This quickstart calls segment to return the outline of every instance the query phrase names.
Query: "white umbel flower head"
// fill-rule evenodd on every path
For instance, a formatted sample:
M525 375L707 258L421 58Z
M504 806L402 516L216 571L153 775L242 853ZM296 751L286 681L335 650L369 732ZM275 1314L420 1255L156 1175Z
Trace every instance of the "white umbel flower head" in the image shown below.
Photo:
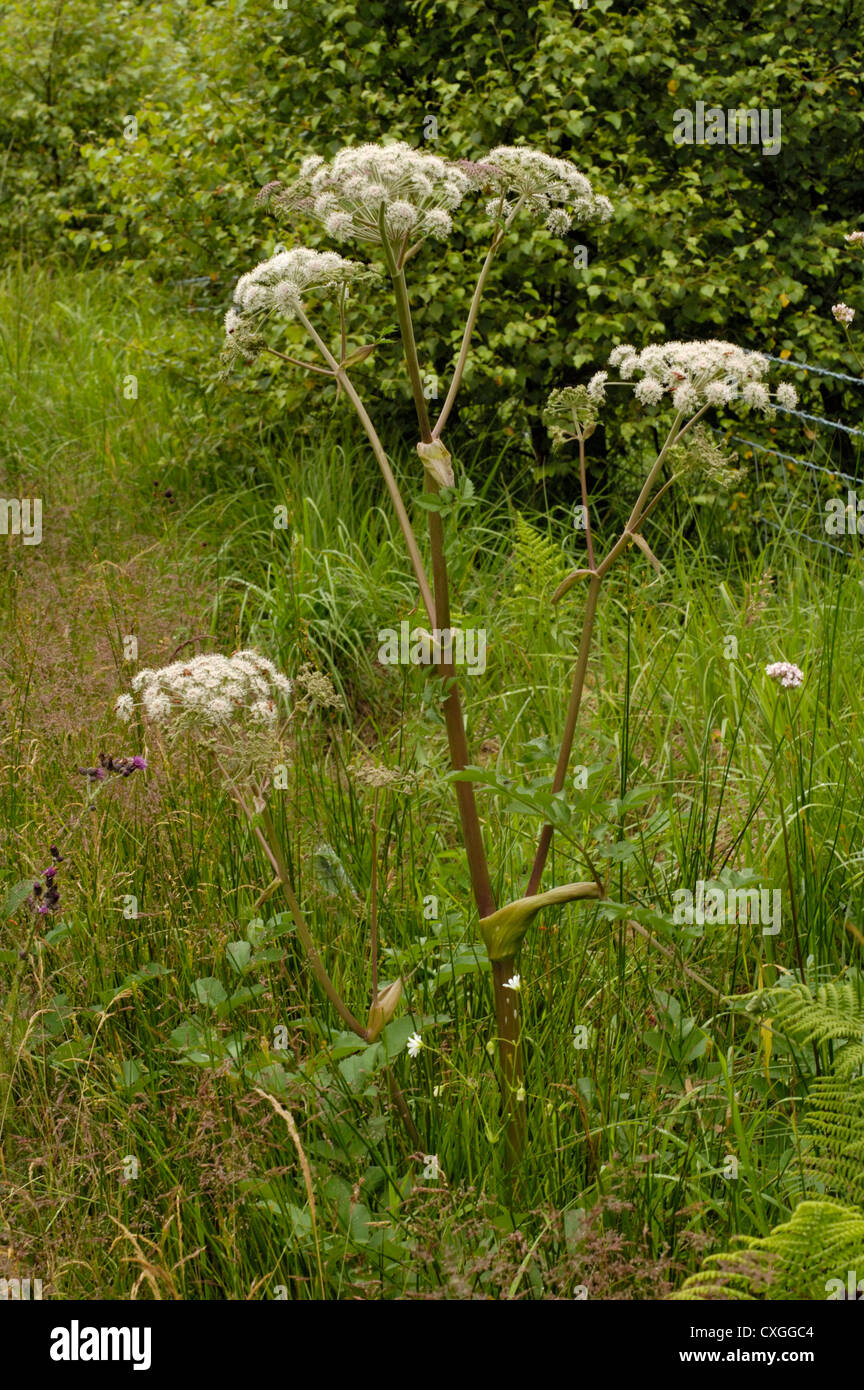
M853 322L855 315L855 310L842 301L832 306L832 314L836 321L847 326Z
M701 341L673 341L649 346L638 352L629 344L617 346L609 356L609 365L617 368L622 380L635 380L634 397L642 405L656 405L669 395L676 410L692 415L704 406L724 407L737 401L770 415L773 410L772 394L764 381L770 366L769 359L762 354L719 340ZM775 392L777 402L787 409L795 409L798 394L790 384L782 383Z
M301 304L308 293L315 290L328 294L369 273L368 267L346 259L334 252L323 252L299 246L279 252L239 278L234 293L234 311L240 313L258 313L276 309L290 317L293 305Z
M785 688L793 689L801 686L804 680L804 673L797 665L785 661L781 661L766 666L765 671L766 675L780 684Z
M267 184L258 198L269 201L275 210L290 214L303 213L323 222L328 234L340 240L380 245L384 239L397 252L430 236L443 239L452 229L451 213L460 205L471 184L461 165L400 142L365 144L343 148L329 162L316 155L303 160L297 177L286 184Z
M253 358L265 343L260 330L266 318L275 314L291 320L310 294L326 298L336 296L349 285L374 273L366 265L346 259L334 252L323 252L300 246L277 253L240 277L235 287L234 302L224 318L228 350Z
M595 193L588 178L569 160L554 157L533 148L518 146L498 146L491 150L480 166L484 176L484 185L497 193L498 199L487 204L487 212L505 219L513 209L509 199L521 200L521 205L538 220L542 220L553 234L563 235L574 222L604 222L612 218L613 206L609 199Z
M608 372L604 371L599 371L592 376L588 383L586 389L588 397L593 401L600 403L605 402L605 388L608 377Z
M228 658L215 652L176 662L158 670L143 669L131 681L132 694L121 695L115 706L117 716L128 721L136 705L135 697L144 716L154 724L162 726L184 724L204 731L247 724L273 727L278 723L281 707L291 696L291 682L265 657L253 650L242 650Z

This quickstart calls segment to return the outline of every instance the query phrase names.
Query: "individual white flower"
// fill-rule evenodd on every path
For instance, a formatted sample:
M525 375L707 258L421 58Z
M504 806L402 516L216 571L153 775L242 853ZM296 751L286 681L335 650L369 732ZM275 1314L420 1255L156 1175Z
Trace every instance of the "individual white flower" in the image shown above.
M453 222L449 212L443 208L433 208L424 215L424 224L428 234L438 239L445 239L453 231Z
M407 1039L407 1050L410 1057L416 1058L422 1050L423 1044L422 1036L419 1032L415 1032Z
M521 146L499 146L492 149L479 166L483 183L500 194L517 199L530 214L545 221L550 230L559 234L565 230L562 213L571 222L608 221L613 210L610 200L595 193L589 180L570 160L554 157L533 148Z
M851 324L855 316L855 310L841 301L832 306L831 312L835 320L847 326Z
M524 1086L520 1085L517 1089L516 1094L516 1101L520 1104L524 1103L526 1099L526 1092Z
M388 231L398 238L407 235L418 222L418 212L411 204L404 200L397 200L387 207L385 213L385 220Z
M804 673L798 666L792 663L781 661L766 666L765 672L768 677L778 682L785 688L799 688L804 681Z
M778 385L775 395L778 405L788 410L793 410L797 407L798 395L796 389L789 383L784 382Z
M707 382L704 393L706 402L720 406L727 404L734 397L734 388L729 382L718 380Z
M273 724L277 717L278 712L275 703L269 700L254 701L250 708L250 712L253 719L264 724Z
M300 166L300 175L303 177L311 177L320 166L324 165L324 160L323 156L314 154L305 157Z
M168 695L157 690L148 690L144 692L143 707L146 714L154 723L161 723L171 714L172 704Z
M742 388L741 393L742 399L746 405L764 411L770 410L770 395L768 389L764 384L757 382L746 382Z
M634 374L639 366L639 355L634 353L622 358L619 369L620 376L625 380L629 380Z
M675 387L672 393L673 404L676 410L683 413L690 412L695 412L699 405L699 397L692 384L685 381Z
M518 992L521 988L521 976L517 973L512 976L509 980L505 982L503 987Z
M133 698L129 693L124 693L119 696L115 704L115 715L124 722L131 720L135 707Z
M586 388L587 394L590 399L601 403L605 401L605 385L608 378L608 372L604 371L599 371L591 377Z
M353 226L353 219L349 213L337 209L326 216L324 220L324 226L327 234L337 240L348 240L352 234Z
M549 231L555 235L562 236L566 234L570 229L572 225L572 219L569 213L563 208L554 208L550 211L546 221L546 226Z
M663 397L665 388L662 383L651 377L644 377L634 386L634 396L641 404L652 405L657 404Z

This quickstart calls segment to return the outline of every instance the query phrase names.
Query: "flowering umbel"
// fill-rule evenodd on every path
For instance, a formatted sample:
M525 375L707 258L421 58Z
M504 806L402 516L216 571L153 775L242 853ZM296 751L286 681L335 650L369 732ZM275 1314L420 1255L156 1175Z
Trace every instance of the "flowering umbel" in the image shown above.
M783 688L796 689L802 685L804 680L804 672L796 665L786 661L780 661L766 666L765 673L769 678L779 683Z
M763 379L768 373L770 362L763 354L720 340L676 341L650 345L639 351L629 345L618 345L609 356L609 366L617 369L623 381L635 379L634 396L642 405L656 405L668 397L677 411L690 415L707 406L721 407L736 402L771 415L775 403L784 409L794 409L797 402L796 388L787 383L778 384L773 396ZM605 373L597 373L586 389L602 399L605 391Z
M277 723L281 704L291 696L291 682L266 658L254 650L241 650L228 657L215 653L196 656L187 662L177 661L159 670L142 669L131 681L132 691L139 696L143 715L157 725L166 725L180 721L204 729L217 729L243 722L267 726ZM132 696L124 693L116 701L115 712L121 719L128 720L136 706Z
M266 345L261 330L266 320L276 315L291 320L310 294L325 298L343 295L347 286L375 273L368 266L346 259L334 252L323 252L300 246L279 252L239 278L234 293L234 301L225 318L228 354L253 358Z
M598 407L596 397L591 394L589 388L578 386L559 389L551 392L544 409L543 418L552 438L554 447L558 448L572 439L588 439L594 431L598 417Z
M470 186L468 175L457 164L399 141L379 144L367 143L342 149L329 161L318 155L310 155L302 162L297 177L284 185L278 182L266 185L258 195L277 212L306 214L323 224L326 233L336 240L381 245L386 241L397 251L428 237L445 238L452 230L452 211L459 206Z
M836 321L846 326L852 325L855 315L855 310L842 301L832 306L832 314Z
M484 182L496 195L487 205L487 213L495 220L506 219L519 205L538 220L543 220L549 231L561 236L576 222L604 222L612 218L613 206L609 199L595 193L589 180L571 161L551 156L534 148L518 146L499 146L492 149L482 162Z

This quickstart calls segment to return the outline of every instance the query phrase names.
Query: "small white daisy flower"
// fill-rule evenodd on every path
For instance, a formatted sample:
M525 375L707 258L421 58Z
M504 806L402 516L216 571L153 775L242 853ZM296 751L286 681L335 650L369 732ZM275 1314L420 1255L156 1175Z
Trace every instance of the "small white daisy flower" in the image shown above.
M415 1032L408 1038L407 1045L407 1049L409 1056L416 1059L423 1047L423 1041L420 1032Z

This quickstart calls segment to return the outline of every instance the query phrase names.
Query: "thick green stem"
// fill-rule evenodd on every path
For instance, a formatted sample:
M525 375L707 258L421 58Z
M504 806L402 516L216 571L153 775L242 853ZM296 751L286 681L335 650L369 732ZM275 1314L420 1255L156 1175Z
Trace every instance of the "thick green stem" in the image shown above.
M461 824L476 905L481 918L495 911L495 906L473 784L458 781L456 791ZM407 369L423 442L431 442L431 434L419 366L404 272L398 271L392 277ZM443 652L436 668L449 687L444 703L444 713L452 769L460 772L468 765L469 757L460 697L452 662L444 661ZM442 519L438 512L429 511L429 530L437 627L441 635L450 629L449 581L446 560ZM440 486L426 473L426 489L437 495Z
M564 785L583 693L600 585L618 557L632 541L652 508L646 505L669 450L708 409L705 405L681 429L682 412L677 413L667 437L646 479L622 533L601 563L595 567L591 564L589 587L577 660L552 790L560 793ZM538 892L553 835L553 826L547 823L542 828L527 890L528 897ZM580 448L580 472L584 476L584 462ZM559 595L566 590L563 584L558 591ZM586 506L587 497L583 489Z
M456 365L446 398L432 432L434 438L439 439L451 412L462 381L481 300L487 278L492 262L503 237L503 232L499 232L495 236L482 266L473 295Z
M416 539L396 480L377 432L352 382L301 309L295 309L298 318L330 367L334 376L350 401L366 433L381 471L403 535L424 605L432 625L437 625L434 601Z
M432 434L419 364L404 270L394 271L393 280L397 313L403 344L405 360L412 391L422 442L432 442Z

